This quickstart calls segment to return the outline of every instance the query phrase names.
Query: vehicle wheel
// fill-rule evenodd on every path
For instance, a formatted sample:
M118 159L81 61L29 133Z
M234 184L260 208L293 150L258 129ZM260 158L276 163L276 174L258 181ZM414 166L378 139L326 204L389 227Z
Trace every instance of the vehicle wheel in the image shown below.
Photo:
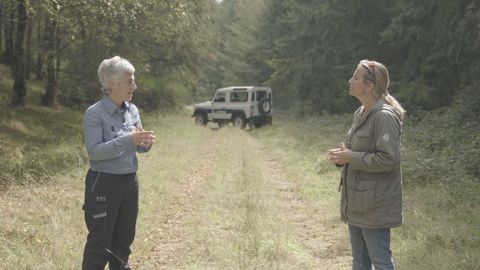
M263 126L264 124L265 123L257 122L255 123L254 124L255 128L259 128Z
M195 123L198 125L203 125L203 126L207 124L207 118L205 113L204 112L200 112L195 115Z
M242 129L246 127L246 121L244 116L240 114L238 114L233 117L233 125Z
M264 115L270 113L272 108L271 102L269 98L264 98L259 102L258 109L260 113L260 114Z

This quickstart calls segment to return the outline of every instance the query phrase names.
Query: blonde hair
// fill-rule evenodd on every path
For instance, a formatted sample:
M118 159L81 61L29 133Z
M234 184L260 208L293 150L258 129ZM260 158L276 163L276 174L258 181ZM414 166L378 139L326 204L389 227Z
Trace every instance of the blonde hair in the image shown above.
M98 77L100 82L102 86L102 90L105 94L109 94L109 82L114 79L117 79L126 74L133 74L135 71L135 69L131 63L127 60L118 56L116 56L109 59L104 59L99 66L98 71Z
M400 115L401 120L403 120L406 112L399 102L390 94L388 89L390 83L389 74L388 70L383 64L376 61L371 61L366 59L359 62L359 66L364 68L369 72L364 72L363 79L365 83L369 82L373 83L374 87L373 93L375 97L380 98L385 98L386 102L396 109Z

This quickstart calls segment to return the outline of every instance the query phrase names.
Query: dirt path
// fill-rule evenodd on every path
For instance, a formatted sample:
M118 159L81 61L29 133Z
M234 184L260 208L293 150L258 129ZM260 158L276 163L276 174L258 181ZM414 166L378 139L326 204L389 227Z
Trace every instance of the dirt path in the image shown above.
M293 229L293 237L297 239L302 247L310 254L312 259L311 264L312 269L349 269L351 258L348 250L338 244L338 241L335 236L336 232L335 228L327 228L324 224L322 213L317 212L298 197L294 192L297 188L293 182L288 180L281 167L269 153L268 149L263 146L257 146L256 149L261 149L258 153L258 159L264 163L264 169L263 173L265 178L270 180L273 188L277 191L275 193L278 200L278 207L282 210L278 211L285 214L288 223L289 222Z
M190 233L186 228L188 223L187 217L192 215L196 211L195 202L200 195L198 192L200 187L211 174L212 162L214 151L204 153L199 158L200 162L194 165L189 172L179 182L175 192L167 204L162 206L157 210L161 213L160 222L156 229L151 232L149 240L158 243L151 251L147 257L139 258L129 264L135 269L174 269L175 258L188 252L188 244Z
M273 159L268 150L256 139L246 134L249 143L244 147L251 147L256 160L260 163L259 167L263 168L261 174L263 179L267 179L273 193L275 207L284 222L288 223L291 229L291 233L288 237L303 249L303 253L308 254L308 269L349 269L350 262L349 251L337 244L338 240L335 235L339 231L335 228L327 228L322 220L322 214L300 199L295 192L297 188L293 181L289 181L280 164ZM158 209L160 213L160 222L150 234L150 239L155 245L149 253L135 259L131 263L134 269L178 269L178 259L187 256L195 248L191 228L193 228L191 216L197 214L197 201L206 195L202 187L213 173L214 159L217 150L213 146L210 150L199 157L200 162L196 162L180 181L174 193L168 201ZM209 143L213 145L213 139Z
M211 159L205 159L206 161L199 166L193 169L189 175L183 179L180 185L179 191L175 196L170 204L164 209L164 223L159 226L158 231L157 246L153 249L151 254L148 258L147 262L155 267L155 269L171 269L176 257L186 253L188 248L187 242L190 238L189 233L186 229L187 217L192 215L196 208L194 203L199 194L197 192L199 188L210 174L211 163Z

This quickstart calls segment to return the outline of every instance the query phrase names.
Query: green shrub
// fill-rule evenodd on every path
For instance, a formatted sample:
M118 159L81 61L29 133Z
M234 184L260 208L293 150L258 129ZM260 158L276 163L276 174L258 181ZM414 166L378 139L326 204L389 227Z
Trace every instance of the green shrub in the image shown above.
M480 177L480 135L480 99L476 93L477 85L473 85L463 90L458 96L454 104L450 107L427 112L418 112L412 117L407 118L404 135L404 145L406 145L404 170L409 179L417 183L428 182L457 182L466 177Z

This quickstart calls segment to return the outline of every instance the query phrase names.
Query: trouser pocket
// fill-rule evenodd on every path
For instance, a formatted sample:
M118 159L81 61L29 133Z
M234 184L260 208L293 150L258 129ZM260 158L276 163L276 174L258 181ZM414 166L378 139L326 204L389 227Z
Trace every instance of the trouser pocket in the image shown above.
M107 225L107 206L105 205L87 203L83 205L83 209L85 212L85 219L86 225L90 233L95 234L101 234L105 233Z

